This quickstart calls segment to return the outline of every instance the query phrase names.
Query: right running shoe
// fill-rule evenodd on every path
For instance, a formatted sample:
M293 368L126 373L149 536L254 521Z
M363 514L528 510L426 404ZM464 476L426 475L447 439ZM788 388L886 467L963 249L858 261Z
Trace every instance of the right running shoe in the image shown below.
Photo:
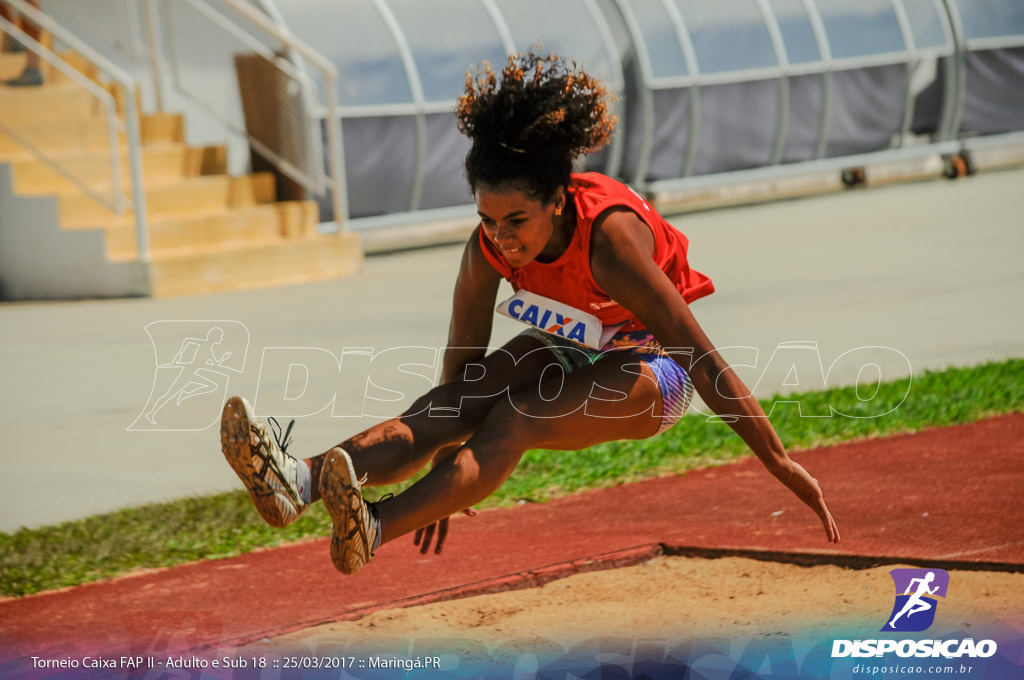
M244 484L257 510L267 523L279 529L297 520L308 505L302 498L304 489L300 487L298 466L306 463L286 453L291 425L282 438L275 431L273 441L261 422L251 414L251 406L244 398L236 396L229 399L223 408L221 430L222 451L228 462Z
M332 519L331 546L331 556L334 566L344 574L355 574L372 558L380 527L379 520L374 504L366 502L361 495L361 481L357 479L350 456L339 446L328 452L320 477L320 492L325 505Z

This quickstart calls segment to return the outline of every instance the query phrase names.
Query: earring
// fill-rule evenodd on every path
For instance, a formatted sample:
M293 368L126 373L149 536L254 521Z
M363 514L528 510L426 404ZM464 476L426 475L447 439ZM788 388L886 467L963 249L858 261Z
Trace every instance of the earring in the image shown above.
M559 206L555 208L554 215L557 216L561 216L563 207Z

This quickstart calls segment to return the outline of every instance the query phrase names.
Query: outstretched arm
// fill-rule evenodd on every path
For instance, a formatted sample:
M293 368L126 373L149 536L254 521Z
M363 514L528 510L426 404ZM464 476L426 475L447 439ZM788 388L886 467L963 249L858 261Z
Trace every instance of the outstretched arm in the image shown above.
M693 348L693 356L673 355L689 374L695 388L710 409L725 420L757 456L768 470L819 516L830 542L839 542L837 525L826 505L819 484L804 468L789 457L777 434L756 399L720 355L701 328L675 286L653 261L654 237L649 227L631 210L614 208L600 215L592 229L591 264L596 282L609 296L634 313L665 348Z
M487 260L480 247L478 229L471 236L464 251L454 293L452 317L450 324L447 346L443 360L442 383L448 383L461 377L467 364L483 359L491 336L493 321L493 307L502 277Z
M492 310L501 279L500 275L488 262L480 249L478 232L474 231L465 249L454 294L452 318L443 362L442 383L448 383L458 379L463 375L466 365L484 358L491 334L493 321ZM435 554L440 554L447 536L449 520L445 518L436 523L417 530L414 537L414 545L420 546L422 555L427 553L436 532ZM461 446L454 445L441 448L436 453L433 460L434 465L457 451ZM469 516L475 516L477 512L470 507L462 511Z

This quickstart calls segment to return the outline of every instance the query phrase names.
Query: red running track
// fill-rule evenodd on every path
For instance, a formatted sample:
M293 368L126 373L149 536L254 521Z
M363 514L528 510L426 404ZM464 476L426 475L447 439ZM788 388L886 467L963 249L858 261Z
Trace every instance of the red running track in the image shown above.
M1024 415L1018 414L962 426L801 452L793 455L820 480L843 535L838 547L827 543L818 519L753 459L687 474L583 493L551 502L483 512L476 518L455 517L444 555L425 557L406 538L384 547L371 564L352 578L335 573L325 539L22 598L0 601L1 658L107 653L165 654L207 646L239 644L328 621L357 618L375 610L524 587L579 572L641 562L661 552L705 555L738 554L800 562L830 562L857 567L894 562L966 568L1024 569Z

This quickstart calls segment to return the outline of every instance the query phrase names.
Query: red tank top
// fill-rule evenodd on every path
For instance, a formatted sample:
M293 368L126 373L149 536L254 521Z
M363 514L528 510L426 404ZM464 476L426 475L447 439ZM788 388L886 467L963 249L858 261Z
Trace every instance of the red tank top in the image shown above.
M688 238L666 221L638 194L624 184L598 173L573 174L569 191L576 207L577 225L566 251L555 262L543 263L535 260L522 267L512 267L481 229L479 237L483 253L496 270L518 290L523 289L561 302L594 315L606 326L629 322L622 330L635 330L643 327L634 314L610 298L595 282L590 265L590 241L593 222L603 212L611 207L624 206L634 211L652 230L655 240L653 259L674 284L686 302L690 303L713 292L715 288L710 278L690 267L687 260Z

